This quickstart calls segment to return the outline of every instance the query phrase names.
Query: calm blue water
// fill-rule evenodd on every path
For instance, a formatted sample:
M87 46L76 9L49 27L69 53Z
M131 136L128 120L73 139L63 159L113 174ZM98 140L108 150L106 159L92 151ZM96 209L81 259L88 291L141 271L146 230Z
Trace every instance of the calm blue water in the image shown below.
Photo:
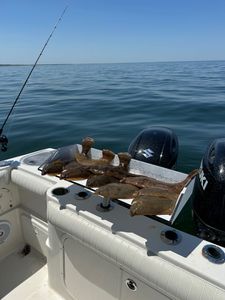
M17 105L13 114L10 118L4 133L9 137L9 147L6 153L0 153L2 159L48 147L58 147L80 142L83 137L92 136L96 141L95 148L110 148L116 152L121 151L126 151L131 140L143 129L152 125L160 125L169 127L175 131L179 140L179 153L177 169L181 171L188 172L198 166L208 144L214 139L220 137L225 137L225 61L214 61L212 62L187 62L112 64L68 65L41 65L36 68ZM0 66L0 119L2 123L21 87L31 67L27 66Z

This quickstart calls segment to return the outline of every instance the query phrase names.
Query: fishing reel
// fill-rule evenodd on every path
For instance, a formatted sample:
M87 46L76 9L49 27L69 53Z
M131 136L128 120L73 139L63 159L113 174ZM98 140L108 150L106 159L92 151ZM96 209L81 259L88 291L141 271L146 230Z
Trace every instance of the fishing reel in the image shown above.
M5 135L1 135L0 138L1 151L6 152L7 151L8 139Z

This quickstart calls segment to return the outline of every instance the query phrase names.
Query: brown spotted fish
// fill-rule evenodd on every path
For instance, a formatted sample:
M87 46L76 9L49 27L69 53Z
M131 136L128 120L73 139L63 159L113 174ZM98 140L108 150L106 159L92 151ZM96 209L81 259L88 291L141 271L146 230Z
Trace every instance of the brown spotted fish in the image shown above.
M110 183L108 184L103 186L96 190L95 193L99 195L103 196L106 198L119 199L117 198L124 199L128 199L133 198L133 194L138 190L138 188L134 186L129 184L115 183Z
M115 156L115 153L110 150L106 149L103 149L102 152L102 156L101 160L105 160L106 163L109 164L112 162Z
M51 156L47 159L43 166L41 166L42 170L42 175L47 175L45 174L51 175L55 175L60 174L63 169L63 167L67 164L72 161L74 161L74 156L77 150L77 146L75 145L70 145L72 146L67 146L59 148L53 152Z
M118 166L110 165L99 165L91 166L90 169L91 172L96 175L103 175L117 178L118 179L122 179L130 174L128 174L128 169L131 158L130 154L125 152L123 153L118 153L119 160L119 164Z
M82 152L80 152L86 156L88 155L88 153L93 145L94 143L94 139L90 137L87 137L83 139L81 144L82 146Z
M114 177L118 179L122 179L127 176L128 176L127 170L120 166L106 165L100 165L96 166L91 166L89 169L93 174L98 175L102 175Z
M183 181L175 183L169 183L157 180L156 179L145 176L136 176L138 177L133 176L124 178L119 182L131 184L140 188L144 188L161 187L165 189L169 189L172 191L177 192L181 193L180 192L187 183L195 176L200 172L198 171L200 170L196 169L191 172L188 175Z
M81 143L82 149L80 154L79 152L75 154L75 160L81 164L82 164L83 161L89 159L88 154L88 153L93 145L94 143L94 139L92 139L91 137L87 137L83 139Z
M178 197L180 193L183 188L194 176L198 174L198 170L194 170L182 181L177 183L171 184L173 183L169 183L162 184L162 182L156 184L157 179L152 182L147 185L151 187L144 188L136 192L130 208L130 212L131 216L138 215L154 215L171 214L175 206Z
M92 173L86 167L82 166L76 162L72 162L68 164L64 167L64 168L60 175L60 179L75 180L80 180L87 179Z
M162 196L155 196L143 195L141 196L137 196L137 197L133 199L130 209L130 214L131 216L140 215L166 215L171 214L173 210L176 203L176 200L170 200L167 198Z
M86 186L89 187L95 188L103 186L110 183L117 183L120 181L116 178L111 176L103 175L92 175L94 176L90 176L87 181Z
M41 174L44 175L48 174L49 175L54 176L60 174L63 169L65 163L63 161L59 160L55 160L45 164L42 169Z
M86 159L79 163L83 164L81 165L90 166L104 166L109 165L112 161L114 159L115 155L112 151L107 149L103 149L102 152L102 157L99 159Z
M177 199L180 193L177 193L169 188L160 186L161 187L155 186L154 187L148 188L144 188L137 191L134 195L134 197L143 196L152 196L159 197L163 195L166 199L171 200Z
M77 162L84 166L90 166L107 165L111 163L115 156L115 155L111 150L105 149L102 150L102 157L99 159L91 159L88 155L88 153L92 146L94 142L94 140L90 138L85 138L82 142L82 151L81 153L77 153L75 157Z
M74 161L67 163L63 168L63 170L66 170L75 168L79 166L81 166L78 162Z
M125 168L127 171L132 157L131 156L128 152L120 152L119 154L118 152L119 164L120 166Z

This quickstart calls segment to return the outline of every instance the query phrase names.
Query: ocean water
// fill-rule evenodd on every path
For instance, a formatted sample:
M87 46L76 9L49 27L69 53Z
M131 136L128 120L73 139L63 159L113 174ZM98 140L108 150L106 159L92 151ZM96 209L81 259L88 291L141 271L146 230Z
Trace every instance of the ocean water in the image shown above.
M48 147L58 147L81 142L82 137L91 136L96 140L95 148L109 148L116 152L126 151L132 139L142 130L153 125L159 125L171 128L177 134L179 142L179 154L176 169L183 172L189 172L193 169L198 167L208 144L217 138L225 137L225 61L197 62L129 63L122 64L44 65L38 65L35 69L16 106L4 130L9 140L7 153L0 152L1 159L7 158ZM2 124L32 66L0 66L0 120Z

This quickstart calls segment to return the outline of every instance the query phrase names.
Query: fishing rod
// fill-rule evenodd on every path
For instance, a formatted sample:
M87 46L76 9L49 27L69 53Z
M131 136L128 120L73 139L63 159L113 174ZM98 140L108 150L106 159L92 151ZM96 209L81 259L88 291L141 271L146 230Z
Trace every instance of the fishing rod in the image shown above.
M20 90L17 96L12 105L11 109L10 109L8 114L6 117L0 130L0 141L1 149L3 152L7 151L8 138L4 135L2 134L3 132L3 130L9 118L23 91L27 83L37 64L47 45L54 33L58 25L62 19L68 7L69 6L66 6L60 16L52 31L49 36L41 50L38 56L29 73Z

